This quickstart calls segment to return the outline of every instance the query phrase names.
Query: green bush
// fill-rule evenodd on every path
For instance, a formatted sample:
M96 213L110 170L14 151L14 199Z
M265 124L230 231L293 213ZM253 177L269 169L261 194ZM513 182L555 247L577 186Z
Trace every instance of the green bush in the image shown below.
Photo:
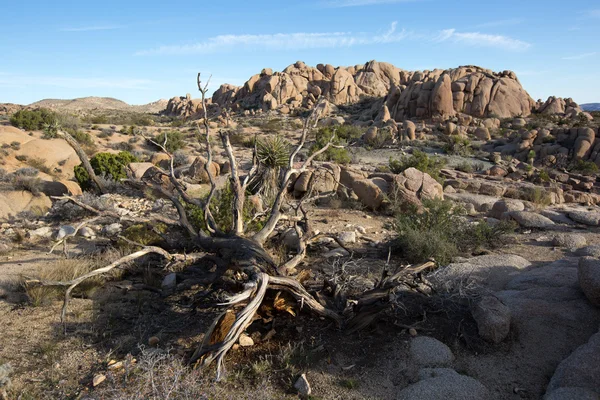
M415 149L411 156L405 156L399 160L389 159L389 166L392 173L396 174L400 173L409 168L415 168L428 174L442 184L444 179L440 175L440 171L446 164L446 160L439 157L428 155L422 151Z
M216 191L213 199L211 202L210 209L216 223L221 231L228 232L232 229L233 217L232 206L234 199L233 191L230 184L224 188ZM247 200L244 205L243 216L244 223L248 231L258 231L263 227L265 220L260 218L252 221L252 218L256 212L252 204ZM188 219L196 229L206 230L206 224L203 210L193 204L185 203Z
M291 144L281 136L275 136L275 137L258 140L257 145L257 156L260 163L266 167L271 168L278 168L287 166L289 160Z
M10 123L14 126L28 131L35 130L42 130L46 125L51 124L57 120L57 114L47 109L36 109L34 110L21 110L16 112L10 119Z
M441 200L423 200L424 209L420 212L415 206L409 206L409 211L400 213L396 216L395 229L398 234L397 243L402 254L412 263L422 262L432 258L440 265L446 265L451 259L459 254L469 252L481 247L492 247L502 243L501 238L507 233L514 230L514 225L504 222L499 223L492 226L483 221L476 223L470 223L463 217L465 213L463 208L454 206L452 202Z
M136 224L129 227L122 232L120 235L131 241L147 246L160 245L164 245L164 238L159 234L163 234L167 232L167 225L160 223L152 226L147 224ZM132 247L132 245L121 239L118 242L118 246L127 248Z
M99 153L90 159L90 163L94 172L98 175L108 179L118 181L127 177L125 171L125 166L132 162L138 162L139 160L129 152L123 151L117 154L107 153ZM84 191L85 190L90 190L93 186L89 176L83 165L77 165L74 170L75 177Z
M472 154L473 152L470 141L466 138L462 138L456 135L451 135L443 148L444 152L447 154L461 156L467 156Z
M581 159L578 159L573 161L569 167L569 171L573 172L577 172L586 175L591 175L599 172L599 168L595 163L591 161L585 161Z
M184 135L179 131L167 131L156 135L153 139L157 144L163 145L165 139L165 135L167 135L166 149L171 153L181 149L185 146Z
M332 145L346 145L351 141L360 138L364 132L360 128L351 126L340 126L338 127L330 127L322 128L317 131L315 143L310 147L310 153L313 154L322 148L333 138ZM338 164L349 164L351 160L350 154L346 148L342 148L330 147L323 153L318 156L317 160L334 162Z

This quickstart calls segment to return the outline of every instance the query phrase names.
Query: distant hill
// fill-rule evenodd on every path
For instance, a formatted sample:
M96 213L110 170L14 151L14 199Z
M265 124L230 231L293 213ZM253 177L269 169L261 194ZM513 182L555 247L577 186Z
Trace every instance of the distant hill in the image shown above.
M57 110L72 111L107 110L117 110L150 113L157 113L165 109L168 101L163 99L144 105L131 105L118 99L106 97L85 97L68 100L58 99L46 99L38 101L29 105L31 107L43 107Z
M584 104L581 104L580 107L585 111L600 111L600 103L588 103Z

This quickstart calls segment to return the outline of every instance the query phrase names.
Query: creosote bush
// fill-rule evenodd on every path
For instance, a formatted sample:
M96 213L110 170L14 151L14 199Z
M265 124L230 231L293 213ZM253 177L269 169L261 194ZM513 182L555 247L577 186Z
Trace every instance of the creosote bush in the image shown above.
M10 123L14 126L28 131L35 130L39 130L43 129L45 125L50 124L57 119L56 113L53 112L47 109L38 109L34 110L21 110L16 112L10 119Z
M317 132L315 143L311 146L310 151L311 154L324 147L333 137L332 144L335 145L342 145L344 146L358 139L364 134L364 130L358 127L346 125L341 126L320 128ZM317 160L334 162L338 164L349 164L351 160L350 154L346 148L340 148L330 147L323 153L317 157Z
M451 135L448 140L443 147L444 152L449 155L466 156L471 155L473 152L470 141L466 138L463 138L457 135Z
M466 211L461 207L456 206L448 200L423 200L424 209L420 213L415 206L409 206L409 211L398 213L396 217L395 229L398 234L397 243L399 251L412 263L422 262L432 258L440 265L447 265L452 258L460 254L471 252L481 247L493 247L502 243L502 236L514 230L513 224L506 222L501 222L491 226L484 221L470 223L464 216Z
M439 157L427 155L425 152L415 149L411 155L402 157L400 160L389 159L389 165L391 172L396 174L400 173L409 168L415 168L428 174L442 184L444 179L440 175L440 170L446 165L446 161Z
M126 178L125 167L130 163L139 161L138 159L130 153L126 151L122 151L117 154L107 153L99 153L90 159L90 163L95 173L100 176L114 181L118 181ZM79 165L74 168L75 177L83 190L87 190L92 189L93 185L87 172L82 165Z
M165 147L168 151L172 153L183 148L185 146L184 135L179 131L172 130L174 131L169 131L163 132L155 136L153 139L157 144L163 145L165 140L165 136L167 136L167 142Z
M586 161L581 159L577 159L572 162L569 167L569 171L573 172L577 172L586 175L592 175L598 173L599 169L595 163L591 161Z
M40 269L37 277L42 280L53 281L68 281L76 278L94 269L100 267L96 263L87 259L61 259ZM25 292L31 305L36 306L41 306L49 304L53 301L61 299L64 295L64 288L60 287L38 286L29 286L24 284ZM97 287L102 284L104 278L98 276L87 280L78 286L75 290L79 296L84 296L89 297Z

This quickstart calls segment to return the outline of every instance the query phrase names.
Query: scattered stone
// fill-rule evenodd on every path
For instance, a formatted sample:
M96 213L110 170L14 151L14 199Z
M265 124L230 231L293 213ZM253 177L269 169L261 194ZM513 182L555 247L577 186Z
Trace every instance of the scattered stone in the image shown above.
M416 329L414 328L409 328L408 333L409 331L410 336L415 337L416 337L418 333Z
M51 227L45 226L28 232L30 238L48 238L52 236L53 229Z
M472 314L477 324L479 335L485 340L492 343L501 343L508 335L510 330L511 318L510 309L494 296L485 296L475 304L472 310Z
M122 225L119 223L113 223L103 227L102 232L103 235L108 236L115 236L119 234L122 230Z
M552 242L554 246L566 248L572 250L578 249L587 245L587 239L582 235L574 233L558 233L553 237Z
M342 232L338 235L338 239L344 244L349 244L356 243L356 233L353 231L345 231L347 232Z
M162 282L161 285L161 289L166 292L168 292L174 290L176 286L176 281L177 277L176 273L170 273L164 277Z
M99 385L106 380L106 376L102 374L98 374L94 376L93 379L92 383L94 387L98 386Z
M310 396L312 392L311 387L307 379L305 374L302 374L298 379L294 385L294 387L298 392L299 395L303 398L308 398L308 396Z
M578 272L578 280L582 290L590 302L595 306L600 307L600 260L590 257L583 257L579 259Z
M65 226L61 226L57 232L56 237L55 235L56 240L58 240L62 239L67 236L73 235L75 231L75 227L68 225L63 225Z
M412 339L410 343L410 354L413 360L418 364L424 366L444 366L449 364L454 360L454 356L448 346L434 338L425 336L420 336Z
M92 228L88 227L83 227L78 231L78 235L85 238L94 238L96 235L96 233Z
M331 250L323 254L323 257L327 258L342 257L346 257L350 255L345 249L341 248L338 248Z
M108 365L108 370L112 371L121 369L124 365L123 361L119 361L111 360Z
M240 346L245 347L249 347L254 345L254 343L253 339L249 336L243 333L240 336L238 341Z
M452 370L445 370L434 377L422 380L403 389L398 393L397 400L437 400L441 399L446 400L487 400L491 399L491 395L487 388L478 381L465 375L461 375Z

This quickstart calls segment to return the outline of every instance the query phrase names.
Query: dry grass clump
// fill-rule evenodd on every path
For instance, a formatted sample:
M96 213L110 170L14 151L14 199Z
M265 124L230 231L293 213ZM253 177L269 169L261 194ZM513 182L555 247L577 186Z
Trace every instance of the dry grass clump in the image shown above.
M100 259L87 259L79 258L77 259L61 259L41 268L36 278L45 281L69 281L104 265ZM23 284L28 299L31 305L36 307L50 304L52 301L61 299L66 289L62 287L39 286L34 284ZM87 297L91 296L97 287L103 283L103 277L93 277L80 284L75 290L75 295Z

